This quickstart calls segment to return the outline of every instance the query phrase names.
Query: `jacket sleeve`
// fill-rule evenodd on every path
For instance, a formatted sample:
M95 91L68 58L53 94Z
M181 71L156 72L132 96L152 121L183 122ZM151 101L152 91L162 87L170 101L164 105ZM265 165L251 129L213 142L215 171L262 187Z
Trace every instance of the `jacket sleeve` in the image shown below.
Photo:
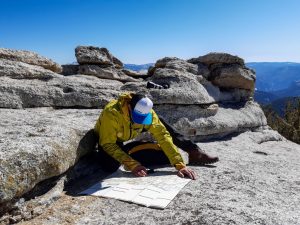
M117 144L117 132L118 122L116 118L118 118L110 111L103 111L99 119L98 127L99 131L98 130L99 136L99 144L103 149L106 152L116 160L125 166L125 169L132 171L136 166L140 165L140 163L133 159L120 148Z
M160 120L164 125L169 132L172 138L175 145L183 150L188 152L190 150L194 149L198 149L199 147L192 141L188 138L183 135L177 131L176 131L174 127L173 127L168 123L161 117L159 117Z
M152 110L152 114L153 118L152 123L147 130L151 133L161 147L164 152L168 158L170 162L175 168L179 170L184 167L185 167L182 157L179 152L177 148L174 144L172 140L172 138L166 128L161 122L158 117L156 113Z

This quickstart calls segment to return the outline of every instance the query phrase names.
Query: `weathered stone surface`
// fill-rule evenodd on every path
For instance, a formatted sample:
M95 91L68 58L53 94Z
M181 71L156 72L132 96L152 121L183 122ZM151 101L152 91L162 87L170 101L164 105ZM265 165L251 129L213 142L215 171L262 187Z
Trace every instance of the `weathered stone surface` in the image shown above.
M241 89L235 88L237 89L232 89L224 91L221 91L219 97L217 98L219 103L228 103L226 102L237 103L243 102L254 99L253 98L253 92L248 90L242 89Z
M210 96L206 89L197 81L197 76L190 73L177 71L175 70L159 68L155 70L155 74L150 77L149 80L161 85L167 84L171 87L167 89L146 89L147 81L143 82L133 83L131 82L127 83L121 87L121 91L139 92L143 93L147 95L152 99L155 104L182 104L186 105L199 104L209 104L215 102L214 98ZM185 87L184 89L181 87Z
M172 124L176 123L180 118L185 117L190 119L188 120L195 120L195 119L211 117L216 115L219 109L219 108L218 104L202 105L176 105L163 104L159 105L155 105L153 109L167 121ZM164 118L167 116L169 118Z
M150 76L152 76L154 73L156 69L156 67L152 66L150 66L148 70L148 73L146 73Z
M211 114L207 113L202 113L206 111L211 112L215 112L215 110L195 110L195 106L190 107L190 111L188 106L178 106L176 110L168 110L168 106L158 107L157 111L178 130L197 141L206 140L212 138L220 138L227 135L235 133L244 132L244 131L262 127L267 125L267 122L264 113L258 104L249 100L245 105L236 106L220 106L215 115L207 116Z
M140 80L131 77L127 75L120 70L117 70L117 69L113 67L109 67L103 68L97 65L80 65L79 68L79 74L92 75L103 79L118 80L124 82L137 82Z
M77 46L75 50L75 55L79 64L88 64L107 65L113 65L113 57L109 51L105 48L101 48L92 46Z
M0 59L6 59L8 60L21 62L33 65L39 66L57 73L60 73L62 70L61 66L53 61L44 57L39 55L39 54L29 51L19 50L14 50L10 49L0 48Z
M208 54L203 56L197 57L199 58L193 58L186 61L194 64L203 63L209 66L212 64L220 63L229 64L236 64L243 65L245 64L243 59L237 56L234 56L227 53L210 53Z
M22 62L13 61L4 59L0 59L0 77L4 76L16 79L36 79L47 80L53 78L56 74L49 70L47 70L39 66L30 65Z
M71 223L78 224L121 224L125 222L132 225L137 223L146 224L160 224L164 225L175 224L214 224L218 225L231 224L281 224L298 225L300 220L299 189L300 157L300 145L284 140L277 132L267 130L258 132L247 132L229 139L211 142L199 143L200 147L210 154L219 156L220 162L213 167L191 167L197 174L198 179L189 183L175 198L166 209L160 210L149 208L112 199L96 198L92 196L76 196L64 195L57 202L47 209L42 211L42 215L23 224L30 225L48 224L49 220L59 224ZM85 188L85 183L91 181L91 176L78 181L75 191L76 194ZM168 173L176 173L173 167L162 169ZM99 174L95 173L94 178Z
M179 71L171 69L159 68L154 71L154 74L148 79L158 84L167 84L171 87L167 89L149 89L149 91L154 100L158 104L205 104L214 103L215 99L212 98L204 87L204 86L199 83L196 75L186 72Z
M145 77L146 79L147 75L146 73L143 73L139 71L135 71L128 69L122 69L122 72L129 76L131 76L135 78L138 77Z
M56 77L48 81L34 80L17 80L6 77L0 77L0 108L16 108L39 107L60 107L65 108L69 107L88 108L101 108L112 99L116 98L119 94L122 83L118 81L101 79L91 76L76 75L72 76L66 76L57 75Z
M62 174L78 160L80 156L91 150L85 139L82 139L89 129L93 127L99 114L99 110L77 110L73 109L61 110L54 110L50 108L41 108L37 109L16 110L6 109L0 109L0 175L1 179L0 186L0 204L11 200L20 196L31 189L39 182L45 179ZM86 135L85 138L90 138Z
M176 57L164 57L164 58L157 60L154 66L155 67L160 68L164 68L168 62L180 60L182 60Z
M210 72L208 68L205 64L202 63L198 63L197 65L198 67L197 71L198 70L197 74L201 75L205 78L208 79L208 78L210 74Z
M229 65L218 68L213 71L212 72L209 78L213 83L214 84L220 87L231 88L239 88L248 90L253 91L254 89L255 81L256 77L252 70L249 69L241 66L237 64L231 64L233 65Z
M147 95L153 100L155 104L174 104L178 105L182 104L186 105L197 104L195 105L204 104L210 104L216 102L220 102L226 103L231 102L233 103L244 102L248 100L253 96L253 92L247 90L234 88L234 89L222 90L208 81L200 75L189 74L187 79L184 81L185 78L180 76L177 81L171 77L163 79L156 80L155 76L149 78L152 82L152 78L154 78L154 81L159 84L171 84L172 78L175 85L170 85L170 89L147 89L147 81L141 82L129 82L125 84L121 87L121 91L139 92L143 93ZM194 89L190 89L193 85L200 86L198 92L194 92ZM171 75L172 76L176 73L180 74L183 72L173 71ZM193 84L189 84L190 81ZM202 97L206 97L206 100ZM190 99L193 97L194 99Z
M155 67L158 68L165 68L172 69L180 71L187 72L197 75L198 74L198 70L197 65L192 64L187 62L187 61L180 59L176 57L167 57L160 59L155 63Z
M114 64L116 68L120 69L123 68L124 65L122 64L124 63L120 62L122 61L117 58L113 56L113 64Z
M78 74L79 70L79 65L68 64L66 65L62 65L62 70L61 74L66 76L69 75L73 75Z

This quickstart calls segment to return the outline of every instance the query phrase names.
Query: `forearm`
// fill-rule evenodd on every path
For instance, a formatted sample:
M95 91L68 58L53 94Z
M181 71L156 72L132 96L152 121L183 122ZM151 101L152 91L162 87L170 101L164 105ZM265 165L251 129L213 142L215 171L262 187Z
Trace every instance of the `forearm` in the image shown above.
M125 169L132 171L136 166L140 165L140 163L133 159L127 154L115 143L107 143L109 144L105 144L102 146L103 150L116 160L125 166Z

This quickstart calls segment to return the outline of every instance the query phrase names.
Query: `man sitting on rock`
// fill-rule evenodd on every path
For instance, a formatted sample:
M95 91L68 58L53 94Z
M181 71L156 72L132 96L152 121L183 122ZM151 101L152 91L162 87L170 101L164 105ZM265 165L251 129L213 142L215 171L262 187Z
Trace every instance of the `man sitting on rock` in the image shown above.
M95 133L99 136L98 150L100 162L103 170L113 172L117 170L122 163L126 170L130 170L135 176L147 176L146 166L163 165L170 163L178 170L178 176L182 177L186 176L192 179L196 178L194 171L186 166L175 144L185 151L189 153L189 160L190 164L206 164L213 163L218 161L218 157L211 157L201 151L197 145L180 134L175 131L171 126L161 119L160 120L152 108L153 104L149 98L140 94L132 94L129 93L120 95L119 100L113 100L107 104L98 119L94 129ZM149 131L157 142L146 142L134 141L127 144L122 143L135 138L144 131ZM173 144L172 136L174 140Z

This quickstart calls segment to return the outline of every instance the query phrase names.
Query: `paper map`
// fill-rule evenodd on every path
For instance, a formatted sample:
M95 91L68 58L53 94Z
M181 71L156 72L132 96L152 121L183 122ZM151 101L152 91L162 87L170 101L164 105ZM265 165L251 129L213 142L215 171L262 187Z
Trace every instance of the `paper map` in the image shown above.
M150 207L163 209L167 207L172 200L185 185L190 182L190 179L181 178L177 176L175 172L165 171L156 171L152 174L148 174L148 176L144 177L134 177L130 172L126 172L119 170L105 179L97 183L79 194L86 195L91 195L117 199L120 200L134 203Z

